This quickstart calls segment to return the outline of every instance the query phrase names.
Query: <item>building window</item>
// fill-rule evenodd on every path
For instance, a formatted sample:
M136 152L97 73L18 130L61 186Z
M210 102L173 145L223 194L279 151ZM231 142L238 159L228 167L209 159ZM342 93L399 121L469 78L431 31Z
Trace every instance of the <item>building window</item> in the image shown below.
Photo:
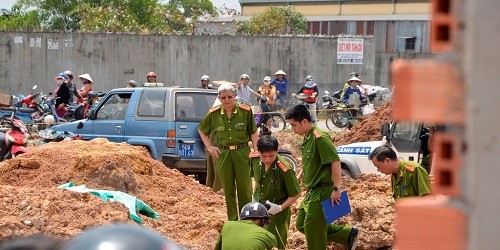
M411 38L406 38L405 41L405 50L415 50L416 41L416 37L409 37Z

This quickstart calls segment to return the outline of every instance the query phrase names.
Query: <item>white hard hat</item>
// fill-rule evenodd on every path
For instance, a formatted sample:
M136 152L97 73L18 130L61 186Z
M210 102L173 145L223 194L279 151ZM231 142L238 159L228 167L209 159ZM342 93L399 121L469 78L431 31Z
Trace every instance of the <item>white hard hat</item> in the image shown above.
M210 79L208 75L204 75L201 77L201 81L210 81Z

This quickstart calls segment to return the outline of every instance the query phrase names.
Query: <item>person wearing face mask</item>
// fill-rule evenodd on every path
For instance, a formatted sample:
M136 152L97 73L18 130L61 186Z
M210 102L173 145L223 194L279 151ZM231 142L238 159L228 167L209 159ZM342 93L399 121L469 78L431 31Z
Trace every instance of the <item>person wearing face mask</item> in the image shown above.
M305 83L303 87L296 93L292 94L292 96L297 96L295 95L302 93L304 94L308 97L304 99L304 103L308 108L311 114L313 124L317 122L317 115L316 111L317 103L317 99L316 97L319 91L313 78L311 75L307 75L305 79Z
M84 75L79 75L78 77L82 83L83 85L79 92L82 98L82 101L87 97L88 93L89 92L93 90L93 81L89 74L82 74Z
M60 73L54 78L56 83L57 83L58 87L55 92L56 96L55 106L57 115L60 117L62 117L66 114L66 110L65 105L69 104L69 103L71 96L67 83L69 80L69 78L67 74L63 72L64 73Z

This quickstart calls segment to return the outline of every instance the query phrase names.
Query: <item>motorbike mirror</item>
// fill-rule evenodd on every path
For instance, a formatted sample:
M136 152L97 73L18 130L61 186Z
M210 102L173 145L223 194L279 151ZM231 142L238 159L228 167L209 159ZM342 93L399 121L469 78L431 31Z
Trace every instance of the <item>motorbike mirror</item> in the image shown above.
M381 130L381 134L387 138L389 138L390 132L390 127L389 123L385 123L383 124L382 125Z
M329 95L329 91L327 90L323 91L325 92L325 94Z
M37 85L35 85L32 87L32 91L33 90L37 89Z
M80 121L77 126L77 129L82 129L84 125L83 122Z

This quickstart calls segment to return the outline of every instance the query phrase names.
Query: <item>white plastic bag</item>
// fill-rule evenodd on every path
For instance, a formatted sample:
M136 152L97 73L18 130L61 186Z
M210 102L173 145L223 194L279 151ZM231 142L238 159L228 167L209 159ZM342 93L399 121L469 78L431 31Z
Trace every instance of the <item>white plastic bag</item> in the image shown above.
M373 113L375 110L373 104L370 103L366 105L362 108L362 114L365 115Z

